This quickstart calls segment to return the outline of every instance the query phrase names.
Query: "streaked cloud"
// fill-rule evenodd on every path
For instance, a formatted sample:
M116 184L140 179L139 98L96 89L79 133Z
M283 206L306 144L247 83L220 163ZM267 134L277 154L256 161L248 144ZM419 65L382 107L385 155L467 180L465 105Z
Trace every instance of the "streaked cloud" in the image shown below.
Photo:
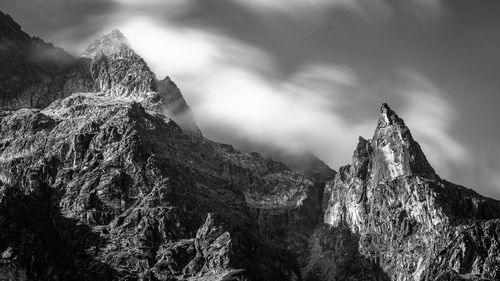
M329 64L317 64L305 65L287 78L280 77L272 57L262 50L240 41L212 32L187 28L178 29L171 25L154 22L144 18L128 22L120 27L135 49L148 61L155 72L161 77L168 74L177 82L194 111L201 127L209 137L222 141L235 143L243 146L249 143L292 151L311 151L321 156L324 160L333 165L340 165L340 160L350 159L354 143L358 135L372 132L374 124L373 119L365 124L351 123L335 112L335 108L342 105L343 100L348 100L357 90L359 81L354 72L346 66Z
M138 16L118 24L131 43L133 48L141 54L160 78L169 75L176 81L195 113L199 124L207 136L218 141L229 142L241 147L252 145L288 150L313 152L334 168L349 162L358 136L371 137L376 124L378 104L357 104L353 107L352 102L368 99L372 91L349 66L327 63L316 63L303 65L287 77L282 77L272 56L260 48L212 30L179 26ZM451 174L451 166L464 161L469 156L464 147L450 132L456 113L449 101L449 95L416 71L404 69L396 72L403 73L401 86L392 86L398 100L403 100L403 107L399 110L395 108L405 120L422 146L431 163L447 179ZM371 106L374 115L353 119L344 113L345 108L353 108Z
M455 137L451 134L451 129L457 117L457 113L450 101L451 96L447 93L440 89L422 75L412 70L405 69L401 71L406 80L406 84L400 91L406 104L401 111L401 115L405 120L406 124L412 131L414 137L421 145L429 161L443 178L450 178L453 168L451 167L459 163L466 163L471 156L462 143Z
M379 0L313 0L309 1L293 0L276 0L272 1L260 0L236 0L236 2L252 11L259 13L279 13L284 14L305 20L315 20L318 15L322 15L325 10L336 9L347 11L367 20L377 20L386 19L396 13L401 12L412 14L423 20L426 20L440 16L444 10L444 6L441 0L413 0L401 1ZM311 18L311 15L316 16Z

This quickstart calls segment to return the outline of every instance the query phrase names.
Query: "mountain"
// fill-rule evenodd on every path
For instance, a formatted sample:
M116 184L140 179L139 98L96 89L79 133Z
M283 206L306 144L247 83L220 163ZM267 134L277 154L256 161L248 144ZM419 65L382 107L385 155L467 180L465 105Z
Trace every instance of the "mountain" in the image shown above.
M335 280L349 277L353 279L372 280L500 280L499 220L500 214L500 202L480 195L473 191L441 179L430 165L421 149L402 120L386 103L381 106L381 116L371 141L360 137L352 159L352 164L341 167L334 180L327 183L323 197L324 225L318 229L309 243L311 251L306 280ZM376 270L363 272L359 269L375 267ZM338 242L340 235L347 238ZM326 259L320 259L321 256L330 256Z
M27 107L43 109L56 99L63 98L77 92L98 92L109 95L139 102L149 109L162 113L175 120L186 133L197 136L201 136L201 132L195 122L193 114L185 101L176 85L167 77L162 80L158 80L141 57L131 49L125 37L116 29L90 45L80 58L75 58L58 48L37 38L27 35L15 21L9 16L0 12L0 58L2 62L0 69L0 86L2 97L0 104L0 110L14 110Z
M46 65L58 65L60 54L41 63L23 51L2 69L1 81L17 81L11 92L4 92L0 122L0 280L264 280L302 280L315 281L338 280L500 280L500 203L442 179L437 175L402 119L386 104L382 105L381 116L371 140L360 138L350 165L343 166L337 174L312 155L281 155L290 166L252 152L242 152L227 144L216 143L202 136L178 88L169 78L158 80L141 57L133 51L123 34L115 30L91 44L80 58L68 58L54 73L45 69ZM11 18L2 14L2 42L11 42L4 54L28 50L37 40L25 34ZM50 87L34 78L41 75L59 81ZM43 103L31 103L35 96ZM29 84L30 90L18 90ZM43 42L44 48L55 48Z
M70 70L66 77L66 83L63 91L67 93L82 92L99 92L114 97L132 100L140 103L148 109L163 113L173 119L187 133L197 136L201 136L201 132L195 122L194 117L176 85L167 77L162 80L157 80L155 75L149 68L144 60L131 49L127 40L119 30L114 30L90 45L82 55L75 67Z
M193 280L219 279L229 274L246 275L256 280L290 280L299 278L299 270L293 255L283 247L274 245L259 232L254 209L284 206L292 208L307 199L298 196L315 190L314 180L294 173L281 164L263 158L256 154L248 155L236 151L229 146L186 136L175 123L158 114L149 114L139 103L93 94L75 94L65 99L56 101L44 110L23 109L15 112L4 112L0 120L2 141L0 170L2 179L0 248L8 258L0 272L9 277L22 276L35 279L47 280L56 275L65 280L127 280L147 276L161 280L180 280L186 278Z

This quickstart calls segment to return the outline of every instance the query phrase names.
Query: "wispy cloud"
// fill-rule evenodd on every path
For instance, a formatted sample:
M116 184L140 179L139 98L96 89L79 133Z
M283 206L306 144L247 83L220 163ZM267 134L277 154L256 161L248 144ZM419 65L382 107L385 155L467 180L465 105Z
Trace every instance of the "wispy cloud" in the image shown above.
M349 0L314 0L310 1L290 0L278 0L274 1L258 0L236 0L236 2L252 11L260 14L279 13L285 15L292 16L299 19L312 21L317 20L319 16L323 15L323 12L332 9L337 9L351 12L368 19L373 17L380 18L384 18L390 15L392 11L390 6L385 0L379 1Z
M457 113L450 101L450 95L440 89L419 73L407 69L401 71L406 79L405 85L399 90L405 101L406 105L401 112L408 126L412 131L415 139L419 141L426 155L430 162L441 176L448 178L452 175L452 166L466 162L471 156L460 141L452 135L451 129L457 117Z
M322 15L325 10L336 9L347 11L367 20L380 20L386 19L394 14L402 12L412 14L423 20L426 20L440 16L445 9L442 0L415 0L401 1L379 0L314 0L310 1L292 0L276 0L272 1L260 0L236 0L236 2L252 11L262 14L275 13L280 13L295 17L304 20L313 20L318 16ZM316 16L311 18L312 13Z
M289 76L281 77L272 56L257 47L213 31L186 27L181 28L144 18L138 18L133 21L129 20L120 27L136 50L144 57L159 76L170 75L177 81L196 115L200 126L208 137L242 146L253 144L292 151L306 151L313 152L334 168L349 162L358 135L370 138L376 123L376 112L372 118L352 120L344 111L353 101L365 99L370 95L370 91L352 69L344 65L332 64L304 64ZM399 111L421 144L431 163L445 178L451 174L450 165L462 162L469 156L463 145L450 134L456 113L449 101L449 96L422 75L414 71L406 69L398 72L403 73L403 85L393 89L405 105ZM378 105L371 105L375 113Z
M324 160L333 165L340 165L340 160L350 159L353 147L358 135L372 132L374 124L372 120L366 123L351 123L334 110L352 98L359 86L358 78L352 70L342 65L324 64L305 65L287 78L280 77L272 57L261 49L219 34L198 29L179 28L144 19L129 21L120 28L126 35L134 48L150 62L151 66L160 76L171 75L178 83L196 115L200 125L208 136L221 141L234 142L243 146L250 143L293 151L310 151L322 156Z

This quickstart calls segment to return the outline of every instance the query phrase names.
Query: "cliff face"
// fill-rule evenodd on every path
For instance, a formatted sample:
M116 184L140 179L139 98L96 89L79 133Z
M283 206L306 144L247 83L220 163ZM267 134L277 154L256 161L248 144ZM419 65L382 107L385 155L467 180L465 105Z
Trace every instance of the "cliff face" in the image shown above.
M351 165L341 167L334 180L326 184L323 202L325 227L331 230L321 230L311 241L312 257L326 253L333 256L342 255L342 247L317 246L336 239L330 231L346 233L348 239L343 243L355 243L358 247L352 247L351 252L363 258L353 262L358 266L368 261L377 265L384 274L383 278L394 280L433 280L447 271L455 271L456 277L493 279L498 278L500 261L490 255L498 252L497 221L491 221L486 223L481 221L500 217L500 203L495 200L483 197L471 190L453 184L439 178L429 164L420 148L401 118L385 104L381 107L381 117L372 139L367 141L361 137L354 153ZM327 275L351 256L327 262L319 260L310 269L317 272L310 280L327 280ZM377 270L363 275L361 279L376 279L381 277ZM351 272L347 272L347 276L353 276Z

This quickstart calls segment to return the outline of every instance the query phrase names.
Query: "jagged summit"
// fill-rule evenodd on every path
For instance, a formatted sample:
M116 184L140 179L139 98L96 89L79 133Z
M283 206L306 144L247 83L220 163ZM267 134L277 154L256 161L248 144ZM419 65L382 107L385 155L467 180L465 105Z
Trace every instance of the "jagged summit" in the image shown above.
M404 121L391 109L387 103L383 103L380 110L381 112L381 116L378 123L378 128L381 128L395 124L402 125L400 126L405 126Z
M379 120L371 142L372 158L372 168L374 172L374 176L377 182L393 179L401 176L418 175L429 177L435 177L435 171L428 162L419 144L413 138L409 129L401 118L389 107L387 103L383 103L380 110L382 115Z
M98 56L102 54L106 56L110 56L110 55L118 53L124 50L131 50L130 45L127 39L119 29L114 29L109 33L97 40L89 46L83 54L82 57L86 57L91 58Z
M381 114L372 139L367 140L360 136L358 143L353 155L352 164L357 176L367 181L367 176L371 176L372 182L377 184L381 182L386 182L401 177L416 175L422 176L428 178L432 178L436 177L434 170L427 160L419 144L413 138L409 129L401 118L391 109L387 103L383 103L380 109Z
M173 119L177 124L181 126L184 132L192 135L201 136L201 132L195 122L194 117L190 109L186 103L180 91L172 80L167 76L162 80L158 80L142 57L137 54L131 47L126 37L119 30L115 29L97 40L88 47L86 52L82 55L83 65L90 73L91 79L97 91L104 93L107 95L133 100L139 102L148 109L162 113ZM82 85L81 79L71 84L76 85Z
M439 274L451 270L457 274L481 276L485 278L470 278L470 280L498 280L499 275L498 263L487 260L486 256L496 255L497 246L493 247L481 245L481 238L469 238L470 233L460 233L463 228L452 228L458 225L465 225L483 220L498 218L500 214L500 202L482 196L472 191L441 179L434 171L404 122L385 102L381 107L381 116L371 141L360 137L352 159L352 164L341 167L334 180L326 183L323 203L325 224L334 229L347 229L360 238L350 241L357 246L352 254L360 253L369 260L375 260L387 277L381 279L376 270L369 273L372 278L355 278L359 280L452 280L434 278ZM336 257L326 261L320 260L312 267L324 277L315 280L331 280L329 269L338 264L337 257L346 254L344 249L326 249L320 257ZM476 224L476 233L496 233L489 225L497 225L496 220L480 226ZM315 243L324 244L334 236L322 234ZM448 246L455 236L458 242ZM488 252L491 254L475 254ZM358 263L365 265L364 261ZM349 259L349 265L353 264Z
M9 15L0 12L0 60L2 64L0 71L0 110L14 110L22 108L36 108L43 109L56 100L77 93L97 93L123 100L138 102L148 110L163 114L172 119L181 126L184 132L192 135L201 136L201 132L197 126L193 116L180 91L170 78L159 81L141 56L132 49L127 39L121 31L115 29L89 45L80 58L74 58L61 49L23 32L20 25L15 22Z

